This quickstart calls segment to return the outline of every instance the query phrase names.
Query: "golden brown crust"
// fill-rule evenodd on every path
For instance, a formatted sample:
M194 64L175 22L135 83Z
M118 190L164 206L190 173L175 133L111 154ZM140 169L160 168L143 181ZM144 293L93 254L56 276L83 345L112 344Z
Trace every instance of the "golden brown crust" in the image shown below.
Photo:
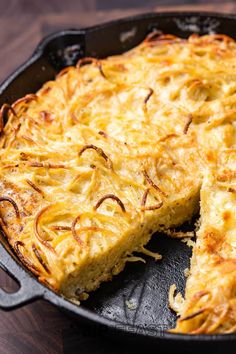
M198 194L203 177L214 178L214 187L209 188L218 218L200 229L192 263L192 269L187 286L185 306L177 330L190 333L224 333L236 330L235 317L235 256L231 230L235 221L234 209L226 207L228 201L235 204L235 130L236 104L234 79L236 44L231 38L221 34L201 36L193 35L187 40L171 35L153 32L138 47L122 55L100 60L93 58L82 58L76 66L63 69L53 81L48 82L35 94L28 95L18 100L11 106L4 105L1 110L0 123L0 175L0 201L1 223L10 243L24 264L49 286L70 296L79 287L81 292L97 288L101 282L122 270L129 254L143 246L149 240L148 229L159 230L164 227L176 226L192 216L197 207ZM222 210L214 198L217 193L225 201ZM202 216L209 212L209 204L202 202ZM8 123L3 128L3 120L8 117ZM221 284L221 277L226 281Z

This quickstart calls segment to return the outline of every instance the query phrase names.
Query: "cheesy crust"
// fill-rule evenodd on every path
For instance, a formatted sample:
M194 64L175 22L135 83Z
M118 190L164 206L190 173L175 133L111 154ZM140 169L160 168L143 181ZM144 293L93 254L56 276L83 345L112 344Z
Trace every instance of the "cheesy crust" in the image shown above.
M49 81L35 94L30 94L15 102L12 106L4 105L1 110L0 199L1 225L11 245L20 259L41 281L70 299L77 300L83 293L96 289L99 285L121 271L134 252L142 252L152 233L169 229L191 219L199 208L199 195L202 183L202 197L209 179L217 178L222 181L235 178L235 154L228 155L224 170L220 168L219 152L232 149L235 139L235 119L236 87L234 81L236 45L233 39L223 35L191 36L186 40L170 35L159 35L152 33L137 47L126 53L101 60L93 58L83 58L73 67L64 68L53 81ZM187 284L186 300L183 307L183 317L192 311L188 298L201 288L202 277L209 284L212 279L204 269L200 276L195 277L195 260ZM209 244L214 243L215 233L221 238L222 248L227 250L224 230L209 231L203 220L194 249L194 259L207 259L210 247L204 247L200 254L196 250L204 234L208 232ZM211 332L235 330L235 316L224 314L225 327L210 324ZM230 185L223 198L234 206L234 186ZM187 327L177 325L176 331L195 333L189 318ZM227 296L221 298L219 305L228 308L230 300L235 301L235 290L232 299ZM215 183L211 183L212 193L212 205L217 208L215 200ZM202 220L210 212L201 201ZM232 275L226 286L236 286ZM189 284L197 279L196 288L189 290ZM224 216L232 221L232 215L228 216L226 208ZM232 243L234 261L235 263L235 243ZM200 333L208 333L206 324ZM221 315L220 311L214 315L217 321ZM208 273L216 266L212 263ZM5 126L3 122L7 115L8 120ZM212 217L209 226L216 220Z
M185 300L180 308L180 318L177 322L174 332L189 333L193 334L232 333L236 332L236 231L236 210L235 206L236 202L236 176L235 172L236 164L235 136L236 130L235 120L230 126L226 123L209 130L207 126L202 126L199 130L199 142L205 155L209 160L204 173L203 181L200 198L201 202L201 220L200 227L197 233L197 239L193 249L190 272L186 285ZM214 141L218 148L213 151L209 150L209 141ZM229 126L231 134L229 135Z

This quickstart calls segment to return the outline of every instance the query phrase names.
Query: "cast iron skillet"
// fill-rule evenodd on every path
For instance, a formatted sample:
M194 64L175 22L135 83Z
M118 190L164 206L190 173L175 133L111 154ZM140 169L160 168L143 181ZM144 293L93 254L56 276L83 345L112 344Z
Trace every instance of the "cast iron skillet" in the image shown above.
M146 265L139 263L129 263L120 275L114 277L113 281L101 285L99 289L90 295L89 300L83 302L81 306L77 306L45 287L30 273L20 264L2 236L0 247L0 266L19 282L20 288L18 292L9 294L0 289L0 308L10 310L40 298L44 299L65 310L81 321L97 324L106 331L132 338L161 343L184 343L206 344L210 342L225 343L236 342L236 335L188 335L167 333L166 329L173 327L177 316L168 308L168 293L170 285L174 283L183 294L185 284L184 269L189 266L191 251L186 245L181 242L159 234L154 236L148 246L151 250L160 252L163 256L163 260L158 263L146 256ZM0 104L12 102L28 93L35 92L46 81L54 78L58 71L66 66L75 64L79 58L86 56L105 57L109 55L121 53L133 47L142 41L149 32L154 29L184 37L188 37L192 33L221 33L236 37L236 16L207 13L156 13L136 16L85 29L78 29L64 30L51 35L46 38L41 42L31 58L0 85ZM127 300L131 302L132 310L127 305Z

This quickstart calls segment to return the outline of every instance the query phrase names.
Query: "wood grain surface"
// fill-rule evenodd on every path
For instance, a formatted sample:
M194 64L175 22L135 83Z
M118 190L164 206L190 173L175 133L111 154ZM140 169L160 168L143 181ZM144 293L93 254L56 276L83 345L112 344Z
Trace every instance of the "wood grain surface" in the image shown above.
M83 27L122 17L149 11L197 10L236 13L236 1L228 2L218 0L205 2L204 0L194 1L187 1L123 0L87 0L82 1L70 0L65 1L55 0L0 0L0 82L18 66L27 59L43 36L62 28ZM139 352L137 348L129 348L124 345L118 346L94 334L92 329L85 333L74 322L52 305L44 301L36 301L36 302L14 311L8 312L0 311L0 354L63 353L80 353L84 354L93 353L126 353ZM0 286L13 290L17 287L1 270L0 275ZM147 351L142 348L143 352Z

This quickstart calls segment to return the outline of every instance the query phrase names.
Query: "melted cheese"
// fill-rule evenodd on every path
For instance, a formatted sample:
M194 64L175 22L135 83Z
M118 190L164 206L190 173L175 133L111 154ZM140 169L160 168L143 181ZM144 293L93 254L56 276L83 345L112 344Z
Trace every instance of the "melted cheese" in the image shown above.
M187 41L168 35L156 37L152 35L137 47L127 53L102 60L90 58L82 59L76 66L64 69L54 81L47 82L35 95L29 95L13 104L12 108L5 106L1 109L2 119L8 112L8 121L2 132L0 158L1 223L10 243L20 258L42 281L71 299L84 292L94 290L102 282L119 273L135 251L143 251L143 247L149 240L152 233L180 225L196 213L202 180L217 173L219 183L235 174L235 155L227 153L235 140L234 122L235 118L236 87L234 82L236 43L226 36L191 36ZM227 155L227 163L223 168L217 150ZM233 206L231 199L227 202L229 188L224 197L228 208ZM212 221L218 205L213 197ZM205 249L199 258L208 257ZM231 193L235 186L230 185Z

